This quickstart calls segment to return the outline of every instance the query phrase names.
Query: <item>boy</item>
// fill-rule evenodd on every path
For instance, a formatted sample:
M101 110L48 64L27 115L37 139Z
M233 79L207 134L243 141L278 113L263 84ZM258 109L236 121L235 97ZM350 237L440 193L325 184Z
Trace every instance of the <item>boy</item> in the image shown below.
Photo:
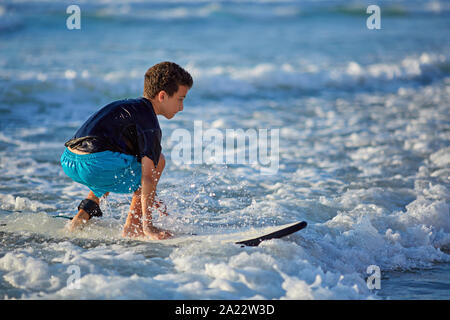
M61 158L61 164L65 173L75 181L86 185L91 191L78 207L78 214L72 219L69 229L74 230L80 227L92 217L102 215L99 205L99 197L105 197L111 192L124 193L133 192L132 201L122 235L126 237L141 237L160 240L171 237L171 232L152 226L152 208L159 206L154 201L157 185L165 165L165 159L161 151L161 129L156 115L162 115L168 119L173 118L176 113L183 110L183 101L193 84L192 76L177 64L170 62L162 62L148 69L145 75L143 97L116 101L107 105L94 114L81 126L72 139L65 143L66 148Z

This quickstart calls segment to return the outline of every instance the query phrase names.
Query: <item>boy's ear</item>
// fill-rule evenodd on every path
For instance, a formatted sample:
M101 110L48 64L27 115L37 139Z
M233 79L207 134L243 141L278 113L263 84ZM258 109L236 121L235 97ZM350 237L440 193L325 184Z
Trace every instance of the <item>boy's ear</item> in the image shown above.
M159 102L165 101L164 100L167 95L167 93L163 90L161 90L158 94L158 98Z

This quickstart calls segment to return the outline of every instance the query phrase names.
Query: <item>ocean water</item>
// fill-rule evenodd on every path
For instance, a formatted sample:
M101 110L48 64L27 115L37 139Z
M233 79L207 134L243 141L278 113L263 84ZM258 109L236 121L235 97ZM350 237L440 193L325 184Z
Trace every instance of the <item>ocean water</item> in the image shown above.
M2 1L0 5L0 298L5 299L450 299L450 1L376 1L381 10L381 30L369 30L366 25L368 1L103 1L96 3L76 1L81 11L81 30L69 30L66 25L68 1ZM111 194L101 205L105 217L94 220L83 230L70 235L65 228L67 220L53 216L75 214L77 205L89 190L67 178L58 163L66 142L89 115L113 100L141 96L145 70L159 61L175 61L192 73L195 83L186 100L184 110L171 120L160 118L167 164L158 188L158 196L168 205L169 217L156 217L156 224L177 233L177 238L165 241L135 241L119 237L131 200L131 195ZM176 143L171 138L178 128L194 133L194 121L200 121L204 129L279 130L278 172L263 175L264 163L243 164L177 163L171 160ZM308 228L286 238L264 242L257 248L243 248L228 241L253 235L268 227L299 220L308 221ZM379 277L375 280L369 265L379 269Z

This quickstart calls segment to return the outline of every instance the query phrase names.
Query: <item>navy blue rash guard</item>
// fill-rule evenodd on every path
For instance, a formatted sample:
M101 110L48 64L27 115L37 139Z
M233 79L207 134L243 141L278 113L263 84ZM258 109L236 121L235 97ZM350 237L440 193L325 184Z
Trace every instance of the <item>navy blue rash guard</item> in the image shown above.
M161 138L162 134L156 114L150 101L142 97L143 98L121 100L113 102L105 106L94 114L84 123L70 140L65 143L66 147L89 153L94 153L108 150L136 156L138 161L141 162L142 157L146 156L153 160L156 167L161 153Z

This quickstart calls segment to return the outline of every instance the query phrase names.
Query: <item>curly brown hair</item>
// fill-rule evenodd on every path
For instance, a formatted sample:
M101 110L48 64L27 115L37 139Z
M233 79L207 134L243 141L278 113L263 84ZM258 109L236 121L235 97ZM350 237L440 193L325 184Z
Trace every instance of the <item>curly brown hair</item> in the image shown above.
M180 85L183 85L191 88L193 84L193 80L190 74L176 63L170 62L161 62L149 68L145 74L144 85L144 97L153 99L160 91L165 91L169 96L173 96L177 92Z

